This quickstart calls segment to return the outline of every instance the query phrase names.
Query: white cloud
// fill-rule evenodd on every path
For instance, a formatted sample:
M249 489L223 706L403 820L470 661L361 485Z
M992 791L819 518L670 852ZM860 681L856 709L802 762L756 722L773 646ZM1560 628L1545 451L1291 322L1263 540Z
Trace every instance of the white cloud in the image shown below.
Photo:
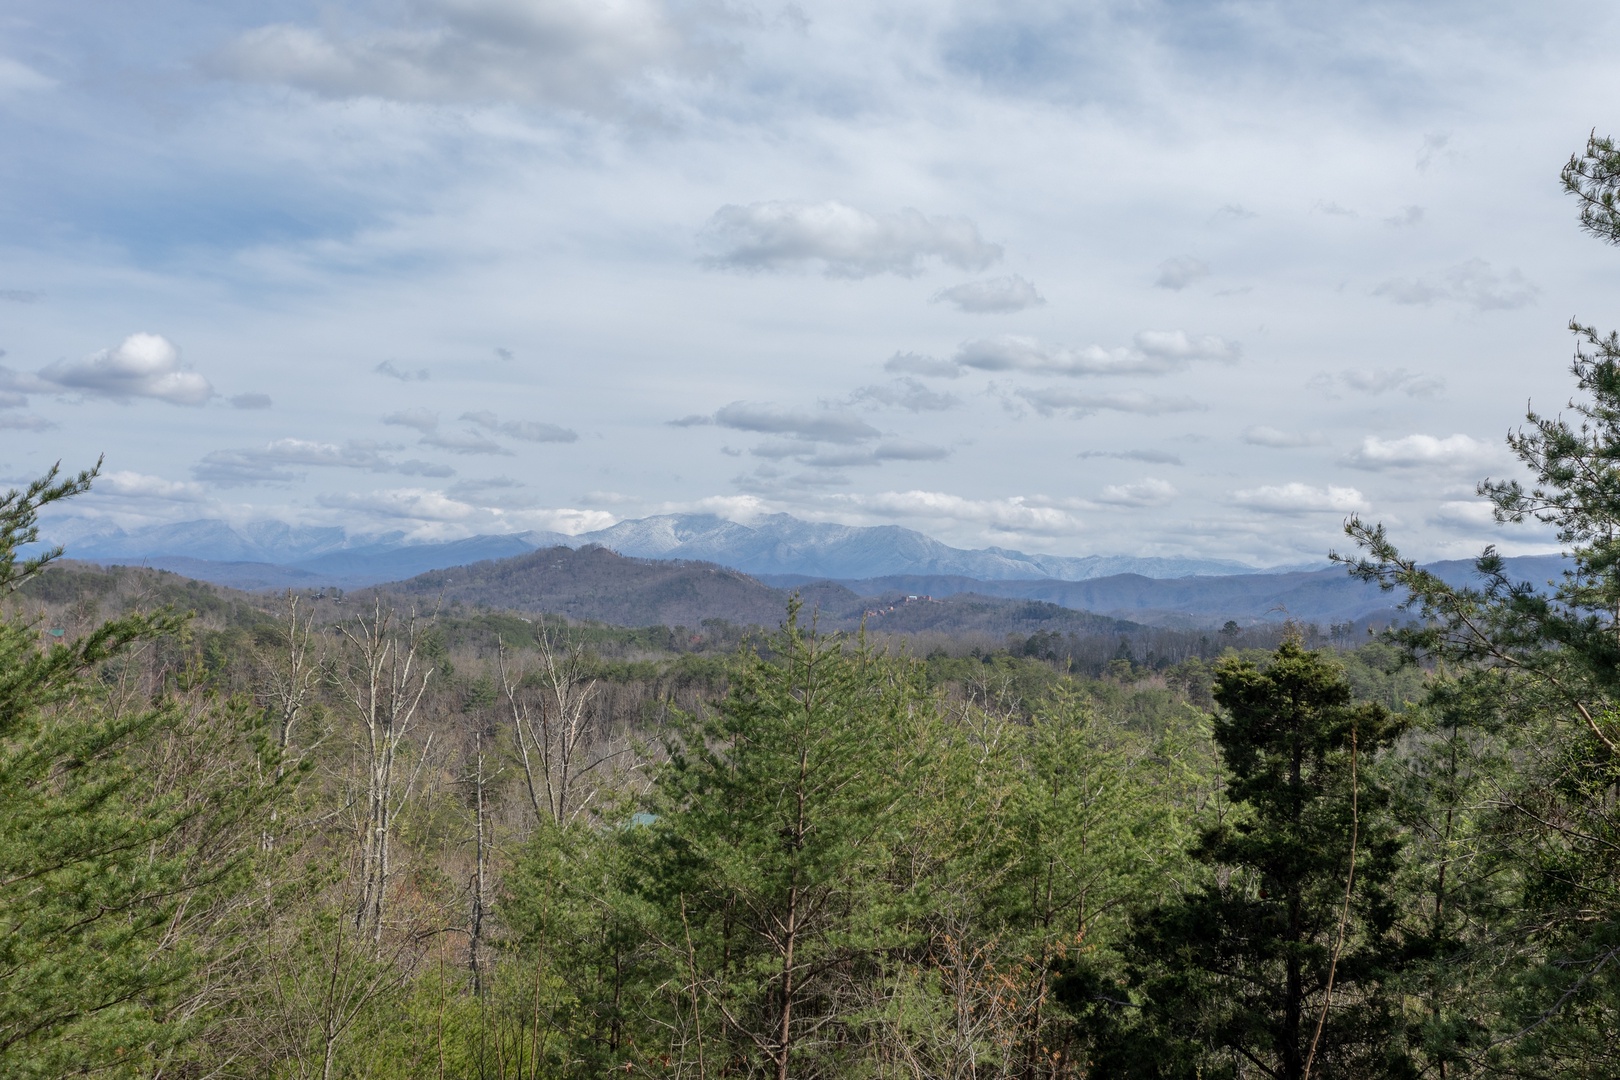
M1052 415L1061 411L1079 417L1101 410L1108 410L1150 415L1179 412L1202 411L1206 406L1191 397L1152 395L1137 391L1107 394L1090 394L1064 389L1018 389L1016 394L1043 415Z
M1239 346L1214 335L1191 336L1182 331L1149 331L1138 332L1131 347L1108 349L1093 345L1078 349L1045 343L1033 338L1014 335L968 341L960 347L954 359L960 366L990 371L1014 371L1072 376L1165 374L1178 370L1195 361L1233 362L1242 354Z
M1170 484L1157 478L1148 478L1134 483L1105 486L1097 498L1099 502L1115 505L1138 507L1154 507L1166 505L1180 493Z
M376 373L402 382L425 381L431 376L427 368L409 369L402 369L389 360L384 360L376 365L372 370Z
M1444 379L1419 372L1413 372L1402 369L1347 368L1335 373L1323 373L1312 378L1307 385L1336 397L1341 390L1377 396L1387 392L1398 390L1410 397L1424 397L1437 395L1445 389Z
M961 400L952 394L933 391L916 378L902 378L885 385L873 385L859 388L852 392L848 400L851 405L867 404L903 408L913 412L931 412L948 410L961 404Z
M1159 267L1155 283L1157 287L1178 291L1208 277L1211 271L1208 265L1199 259L1188 257L1181 257L1165 261Z
M300 467L347 468L382 473L388 472L435 476L454 475L449 467L413 460L399 463L385 456L377 443L351 442L342 445L295 438L282 438L263 447L210 451L192 470L198 480L218 486L248 486L269 483L289 483L301 479Z
M1088 450L1077 453L1077 457L1083 459L1101 458L1134 461L1152 464L1164 464L1180 466L1185 463L1179 455L1165 451L1151 450L1130 450L1122 451Z
M201 502L208 497L206 489L201 483L186 481L172 481L159 477L132 471L110 471L103 473L94 480L92 491L101 495L110 495L140 500L156 500L178 502Z
M1399 438L1385 439L1374 436L1365 437L1360 446L1346 457L1346 463L1359 468L1371 470L1417 468L1449 468L1482 466L1498 456L1492 446L1463 434L1456 434L1443 438L1422 434L1415 434Z
M1330 486L1318 487L1296 482L1281 485L1256 487L1232 492L1232 502L1241 507L1268 513L1289 514L1329 511L1343 513L1364 512L1370 508L1361 492L1353 487Z
M423 445L459 454L470 455L486 455L511 456L513 452L488 436L474 430L467 430L459 432L431 431L424 434L418 442Z
M247 392L232 396L228 401L233 408L249 410L260 410L270 408L273 403L271 397L267 394L259 392Z
M870 449L849 448L810 454L806 454L802 443L794 454L779 452L791 448L791 444L768 444L753 451L758 456L780 460L792 456L801 464L815 468L833 468L877 466L890 461L939 461L951 456L947 448L919 442L897 441L878 445Z
M438 490L414 487L361 492L324 494L318 498L320 505L330 509L359 513L384 519L459 526L462 535L472 531L507 533L532 529L574 535L609 527L620 519L608 511L568 507L508 509L488 505ZM470 494L465 487L461 493Z
M710 418L689 418L676 422L684 427L694 423L711 423L730 429L786 436L803 440L847 444L881 436L880 431L858 417L828 410L815 412L784 410L771 405L735 402L721 408Z
M244 81L287 85L327 98L371 97L408 102L514 102L557 105L589 112L609 112L621 109L628 83L681 62L685 44L681 30L666 4L651 0L420 0L404 8L413 17L403 24L341 36L330 29L288 24L267 25L248 32L213 57L210 65L216 74Z
M1322 444L1325 440L1319 432L1300 433L1283 431L1276 428L1261 425L1248 428L1243 432L1243 441L1252 445L1280 448L1297 448Z
M578 432L553 424L535 421L511 421L501 422L492 411L465 412L460 419L474 423L488 430L497 431L508 436L532 442L572 443L578 441Z
M941 290L930 299L935 303L946 302L965 313L984 314L998 314L1011 313L1046 304L1045 298L1041 297L1032 283L1017 274L982 281L968 282Z
M885 370L896 373L903 373L933 377L959 378L963 373L963 369L955 361L938 359L930 356L907 352L896 352L884 365Z
M437 429L439 422L438 412L424 408L413 408L394 412L383 417L382 422L386 425L407 427L427 434Z
M1416 205L1408 205L1396 214L1384 219L1386 225L1397 228L1417 226L1424 220L1424 208Z
M928 518L986 525L996 530L1048 534L1070 534L1080 528L1081 522L1065 510L1056 507L1036 504L1037 500L1019 496L1001 499L970 499L952 494L922 490L837 496L832 499L833 504L850 506L871 513L888 516Z
M1468 305L1478 311L1513 310L1534 303L1540 291L1539 287L1527 281L1516 267L1500 273L1483 259L1474 258L1447 269L1440 281L1404 278L1386 280L1374 288L1373 294L1403 305L1429 306L1440 299Z
M406 488L363 492L327 493L318 497L319 504L328 508L360 511L378 516L444 522L464 522L479 515L479 509L471 504L453 498L440 491L417 488Z
M910 208L893 213L872 214L835 201L814 204L774 202L724 206L714 214L704 231L707 242L718 251L700 261L710 268L752 271L782 271L819 265L828 277L863 278L885 273L914 276L921 272L925 261L932 258L965 270L982 270L1002 258L1002 248L983 239L974 223L961 217L928 217Z
M1441 502L1429 521L1443 527L1462 529L1468 531L1476 531L1482 528L1496 528L1498 524L1495 518L1493 505L1483 501L1454 501Z
M181 363L178 349L162 335L135 332L116 347L99 351L77 362L58 361L38 371L37 381L58 392L77 392L123 402L138 397L155 399L178 405L201 406L215 396L213 388L203 376L187 369Z

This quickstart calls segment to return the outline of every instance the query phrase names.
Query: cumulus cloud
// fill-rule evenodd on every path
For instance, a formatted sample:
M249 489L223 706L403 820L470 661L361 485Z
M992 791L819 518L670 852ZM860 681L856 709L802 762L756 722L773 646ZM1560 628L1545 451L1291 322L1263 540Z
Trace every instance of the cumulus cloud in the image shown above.
M846 505L874 514L899 517L916 517L982 524L1001 531L1058 535L1071 533L1080 528L1081 522L1065 509L1043 504L1041 500L1020 496L1002 499L971 499L947 493L922 490L843 495L832 500L835 505Z
M1267 513L1294 514L1331 511L1341 513L1364 512L1370 509L1361 492L1353 487L1330 486L1318 487L1296 482L1281 485L1264 486L1232 492L1232 502L1243 508Z
M409 369L403 369L395 365L392 361L385 360L375 365L372 370L376 373L402 382L423 381L429 379L429 372L427 368Z
M254 410L268 409L273 405L272 400L268 394L257 392L248 392L232 396L229 401L232 407L237 409Z
M123 402L136 398L148 398L186 406L201 406L216 395L206 378L182 365L178 349L162 335L139 333L130 335L117 347L101 350L78 361L59 360L31 376L0 369L0 386L15 390L81 394Z
M1137 507L1153 507L1166 505L1179 494L1173 486L1161 479L1148 478L1134 483L1105 486L1097 498L1099 502L1115 505Z
M1199 259L1188 257L1181 257L1161 262L1154 282L1157 287L1178 291L1208 277L1211 271L1208 265Z
M1043 415L1050 416L1062 411L1077 417L1091 414L1100 410L1110 410L1147 415L1204 410L1207 406L1189 397L1179 397L1152 395L1137 391L1109 394L1089 394L1063 389L1018 389L1016 394Z
M569 443L578 441L579 436L575 431L552 424L535 421L499 421L494 413L487 411L462 413L461 420L471 422L487 430L496 431L511 437L533 442L546 442Z
M383 517L448 522L461 522L478 515L478 508L469 503L453 498L441 491L418 488L406 488L363 492L323 493L317 498L321 506L328 508L363 512Z
M205 500L208 496L206 489L201 483L186 481L172 481L159 477L128 470L103 472L95 481L93 491L100 496L110 495L140 500L156 500L176 502L195 502Z
M1516 267L1499 272L1483 259L1474 258L1445 270L1439 280L1402 278L1386 280L1373 288L1373 295L1404 305L1428 306L1442 300L1464 304L1478 311L1507 310L1521 308L1534 303L1540 291L1539 287L1527 281Z
M269 483L287 483L301 479L304 474L300 469L310 467L347 468L380 473L407 473L417 475L454 475L450 468L419 461L397 462L385 456L377 444L353 441L343 445L293 438L271 441L265 447L217 450L209 453L191 470L198 480L218 486L247 486Z
M1243 432L1243 441L1252 445L1280 448L1298 448L1323 444L1325 440L1319 432L1288 432L1264 425L1250 427Z
M1156 450L1132 450L1122 451L1089 450L1078 452L1077 458L1090 459L1100 458L1133 461L1154 464L1183 465L1181 456L1169 452Z
M681 26L661 0L422 0L403 7L411 18L400 24L343 36L326 28L285 23L263 26L243 34L209 60L215 74L244 81L290 86L327 98L374 98L423 103L502 102L554 105L600 114L621 109L629 84L651 73L680 66L686 45Z
M834 201L813 204L774 202L724 206L714 214L704 230L705 241L717 251L699 261L709 268L746 271L783 271L819 266L827 276L858 279L885 273L915 277L929 258L966 270L983 270L1001 259L1003 248L984 239L971 221L958 217L928 217L910 208L892 213L874 214Z
M1403 369L1372 369L1348 368L1338 372L1318 374L1309 381L1308 386L1334 396L1346 391L1376 396L1397 390L1411 397L1433 396L1444 390L1445 384L1443 379L1420 372L1414 372Z
M901 378L885 384L862 387L852 392L848 400L850 404L896 407L915 412L948 410L962 403L952 394L933 391L915 378Z
M689 417L671 422L677 426L692 426L698 424L712 424L735 430L782 436L808 441L849 444L879 437L881 432L859 417L831 410L809 411L784 410L771 405L734 402L716 411L712 417Z
M965 283L941 290L930 299L934 303L947 303L964 313L985 314L1011 313L1046 304L1045 299L1039 295L1034 284L1017 274L981 281Z
M1443 438L1422 434L1413 434L1402 438L1384 439L1374 436L1365 437L1360 446L1346 457L1346 463L1359 468L1371 470L1422 468L1451 468L1483 465L1497 456L1492 446L1463 434L1456 434Z
M964 373L962 368L957 362L909 352L897 352L884 364L885 370L892 372L935 377L958 378Z
M961 346L953 360L962 367L991 371L1013 371L1071 376L1166 374L1180 369L1195 361L1235 361L1242 354L1238 345L1213 335L1189 335L1183 331L1149 331L1138 332L1131 347L1108 349L1095 345L1079 349L1045 343L1036 339L1015 335L968 341Z

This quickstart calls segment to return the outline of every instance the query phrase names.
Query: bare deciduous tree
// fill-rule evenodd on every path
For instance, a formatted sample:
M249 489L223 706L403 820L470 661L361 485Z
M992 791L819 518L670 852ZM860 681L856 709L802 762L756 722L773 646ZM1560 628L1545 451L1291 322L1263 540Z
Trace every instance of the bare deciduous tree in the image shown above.
M414 612L402 625L396 625L395 613L378 600L370 617L362 615L339 630L350 649L349 661L341 676L347 698L363 730L366 816L361 845L361 869L356 928L370 933L375 948L380 948L387 887L391 873L390 850L397 815L408 799L421 764L400 790L396 790L396 775L402 748L427 688L433 670L418 664L425 624ZM421 760L425 760L432 738L423 747Z
M532 706L520 692L524 673L510 670L504 642L498 652L502 685L513 720L519 758L524 774L527 793L536 816L563 825L591 804L592 795L579 792L580 781L618 753L606 751L592 755L599 734L593 702L598 682L587 673L580 648L566 643L541 621L537 641L542 692Z
M273 725L274 766L271 779L278 785L319 742L295 749L295 730L304 719L319 678L324 654L321 636L314 633L314 612L300 610L300 597L289 589L284 600L281 631L274 650L255 650L259 669L258 696ZM276 841L279 806L272 805L269 824L263 831L260 845L270 851Z

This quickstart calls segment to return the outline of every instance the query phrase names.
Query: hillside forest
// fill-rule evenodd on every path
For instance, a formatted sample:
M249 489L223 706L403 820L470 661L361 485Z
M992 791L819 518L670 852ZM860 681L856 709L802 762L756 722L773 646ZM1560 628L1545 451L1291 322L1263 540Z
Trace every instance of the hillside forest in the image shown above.
M48 475L0 500L0 1072L6 1077L479 1078L1133 1078L1614 1077L1620 1073L1620 487L1620 338L1577 325L1575 420L1532 414L1510 441L1530 479L1483 482L1500 520L1553 526L1573 568L1556 582L1516 583L1487 549L1474 587L1450 586L1405 557L1380 524L1350 519L1345 570L1406 600L1410 622L1374 638L1294 623L1130 639L1113 630L949 639L825 631L810 597L791 602L775 626L624 627L417 593L247 595L154 571L69 564L37 546L40 511L89 490L97 471ZM1588 232L1620 241L1620 151L1597 137L1564 170Z

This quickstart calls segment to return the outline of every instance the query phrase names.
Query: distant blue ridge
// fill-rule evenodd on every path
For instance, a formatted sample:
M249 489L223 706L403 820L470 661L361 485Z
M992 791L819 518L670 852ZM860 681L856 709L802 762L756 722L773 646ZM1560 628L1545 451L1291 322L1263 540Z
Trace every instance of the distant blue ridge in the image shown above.
M899 591L940 596L968 592L1045 601L1096 613L1164 622L1202 623L1217 617L1250 620L1350 621L1388 612L1401 598L1360 582L1327 562L1263 569L1232 561L1184 557L1052 556L1000 548L956 549L915 531L895 526L865 527L803 521L781 513L745 525L712 515L665 515L621 522L609 528L574 536L545 532L476 536L450 542L412 543L400 532L358 537L336 527L293 526L271 520L238 525L207 519L125 530L65 521L61 530L68 557L106 564L143 565L241 589L355 588L407 579L429 571L522 555L541 547L601 545L627 557L711 562L747 573L776 588L833 580L865 596ZM1510 576L1539 584L1557 576L1567 564L1561 555L1515 557L1507 560ZM1449 560L1428 567L1451 584L1467 584L1475 578L1472 560Z

